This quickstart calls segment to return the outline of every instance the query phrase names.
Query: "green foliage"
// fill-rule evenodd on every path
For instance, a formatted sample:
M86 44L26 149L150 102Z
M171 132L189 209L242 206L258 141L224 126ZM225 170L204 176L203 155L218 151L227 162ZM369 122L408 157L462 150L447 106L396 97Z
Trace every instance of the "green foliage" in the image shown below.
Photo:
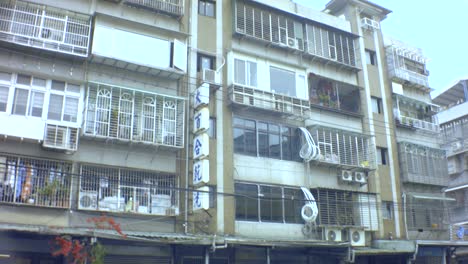
M97 242L92 246L91 253L91 258L92 264L104 264L104 258L106 254L104 246L101 243Z

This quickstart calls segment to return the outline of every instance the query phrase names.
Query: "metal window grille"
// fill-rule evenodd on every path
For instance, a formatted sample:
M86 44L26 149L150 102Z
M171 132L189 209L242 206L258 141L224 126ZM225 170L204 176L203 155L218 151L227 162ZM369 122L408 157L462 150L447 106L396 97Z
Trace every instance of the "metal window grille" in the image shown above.
M113 138L121 140L177 147L182 147L184 140L184 123L185 101L180 98L166 96L154 93L139 91L130 89L91 83L93 84L89 84L87 95L86 118L84 133L85 135L108 138Z
M70 203L72 170L72 164L68 162L32 158L0 154L0 202L20 204L26 204L35 206L39 206L63 208L69 208Z
M468 148L468 118L464 118L453 122L447 123L441 126L441 131L440 136L441 140L444 144L444 147L447 151L447 155L452 155L463 151Z
M34 4L21 1L15 1L11 0L0 3L0 39L5 41L23 45L86 57L88 54L88 50L91 27L91 16L76 13L65 10L42 5Z
M78 209L89 210L125 212L130 212L144 214L173 215L178 214L178 182L176 176L171 174L156 172L118 168L83 165L81 167L80 187L78 205Z
M406 208L407 212L407 221L409 229L444 229L448 228L448 212L446 207L443 201L437 200L417 199L410 196L409 197Z
M47 124L46 126L44 139L43 146L49 148L60 149L72 151L76 151L78 147L78 140L79 128L75 128L50 124Z
M442 186L446 186L448 183L447 162L444 150L431 148L425 146L413 144L408 142L401 142L399 145L400 168L403 180L410 182L429 184Z
M369 136L364 135L341 130L317 126L311 128L311 134L319 148L321 153L318 161L327 163L355 167L367 168L371 169L375 168L375 152Z
M347 191L327 189L316 189L312 191L319 209L318 218L319 225L346 226L353 226L362 227L368 230L378 230L378 219L377 208L378 208L376 196L375 194L351 192Z
M184 12L184 1L182 0L125 0L124 2L129 5L148 9L152 11L160 11L166 13L170 15L181 16L183 16Z

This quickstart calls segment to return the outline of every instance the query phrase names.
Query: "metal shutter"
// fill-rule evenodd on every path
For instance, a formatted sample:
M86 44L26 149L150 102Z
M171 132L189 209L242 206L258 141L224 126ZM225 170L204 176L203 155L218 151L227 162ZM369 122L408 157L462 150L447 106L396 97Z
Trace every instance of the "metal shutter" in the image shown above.
M104 261L105 264L132 264L136 263L143 264L171 264L171 258L169 257L162 257L140 256L132 256L112 255L106 255Z

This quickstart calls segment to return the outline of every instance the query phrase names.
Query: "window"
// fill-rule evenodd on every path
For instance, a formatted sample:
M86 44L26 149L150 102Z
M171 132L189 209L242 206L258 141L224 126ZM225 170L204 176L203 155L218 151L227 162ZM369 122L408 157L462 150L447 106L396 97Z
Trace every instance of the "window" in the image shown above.
M217 138L216 137L216 118L210 117L209 120L209 128L207 132L209 137L213 139Z
M367 50L367 48L365 52L366 54L366 60L367 64L373 65L377 65L376 51L375 53L375 51Z
M270 67L270 90L273 92L289 96L296 97L296 76L294 72L285 70L278 68L274 67Z
M198 54L197 63L197 71L200 72L204 69L209 69L214 70L214 67L215 57L207 55L202 54Z
M377 147L377 152L376 150L377 158L377 164L380 165L387 165L388 163L388 155L387 150L388 149L384 148Z
M257 87L257 63L238 59L235 59L234 64L234 82L238 84L243 85L254 87Z
M303 223L301 216L301 211L305 198L301 190L297 188L291 188L276 186L272 186L241 183L235 183L236 203L236 220L255 221L285 223Z
M235 117L233 122L234 126L234 149L235 153L243 154L261 157L266 157L285 160L300 160L299 155L299 149L300 135L296 133L296 129L293 128L265 122L239 118Z
M48 119L53 120L69 122L77 122L78 112L79 97L80 97L78 85L70 84L60 81L52 80L52 86L49 104L48 115Z
M9 88L4 86L0 85L0 112L6 112L7 102L8 102Z
M204 0L200 0L199 3L199 15L201 15L211 17L215 17L215 2L211 1Z
M371 97L372 110L374 114L375 113L381 114L382 112L382 100L379 98L375 97Z
M382 201L382 218L385 219L389 219L389 220L393 219L393 202L389 201Z

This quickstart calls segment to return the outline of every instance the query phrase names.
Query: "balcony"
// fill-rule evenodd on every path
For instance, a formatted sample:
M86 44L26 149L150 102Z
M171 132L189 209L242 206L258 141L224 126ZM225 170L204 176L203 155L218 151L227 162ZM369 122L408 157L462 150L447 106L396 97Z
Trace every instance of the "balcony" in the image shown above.
M458 154L464 152L468 150L468 118L464 118L459 120L443 124L441 127L441 132L440 136L443 143L443 148L447 151L447 155L450 156Z
M87 57L90 37L91 25L91 16L80 14L57 8L20 1L10 2L7 1L0 4L0 40L20 45L69 54L82 57Z
M283 114L289 116L293 116L297 118L304 119L308 118L310 114L310 104L308 100L301 99L284 95L238 85L232 85L229 90L229 97L232 103L239 106L256 108L257 109Z
M439 133L440 131L439 125L428 121L421 120L416 118L408 117L400 115L400 117L396 117L395 120L397 126L400 126L413 129L417 129L433 133Z
M173 216L179 214L178 203L177 179L175 176L157 172L143 171L111 167L102 167L87 165L81 166L80 187L78 195L78 209L82 210L142 214Z
M414 86L420 87L420 88L424 87L428 88L429 86L428 76L414 72L411 71L403 68L397 68L390 72L390 77L394 80L398 81L399 82L408 82ZM430 90L428 89L424 89L428 91Z
M395 120L397 126L423 131L436 134L440 133L440 128L437 121L436 115L440 108L436 105L431 104L426 101L403 95L399 94L394 94L393 107L394 108Z
M51 124L47 124L46 126L44 138L43 143L43 147L48 148L70 152L76 151L78 147L78 142L79 128Z
M180 17L184 15L184 0L124 0L125 4L141 8L147 9L154 12L161 12L173 16Z
M353 71L358 71L361 69L356 65L355 46L355 42L356 37L350 33L336 29L334 30L330 27L326 27L314 21L310 21L307 25L302 18L297 17L262 7L258 5L254 5L239 1L236 2L234 18L235 32L236 36L244 37L279 48L283 48L296 53L301 53L328 64L332 64L338 67Z
M445 157L445 151L441 149L436 149L414 144L407 142L401 142L399 145L399 150L400 168L401 178L403 182L407 182L441 186L448 186L448 174L447 161Z
M70 203L72 171L72 167L71 163L59 161L53 161L41 159L4 155L0 155L0 174L5 180L0 183L0 202L5 203L43 207L66 208L70 208Z
M330 166L330 165L347 169L358 169L371 170L376 168L374 147L371 142L370 137L363 134L321 126L311 126L309 130L316 144L320 150L320 154L317 160L318 164Z
M310 98L311 107L357 116L360 116L360 92L358 87L345 83L338 82L330 79L317 76L311 73L309 74Z
M447 236L449 229L449 218L450 210L447 209L453 206L448 206L448 203L453 203L456 201L452 198L438 196L431 194L407 194L406 211L406 219L409 231L418 231L418 230L434 232L433 236L437 235L436 231L441 231L444 235L442 239L447 240ZM420 239L425 238L422 234Z
M84 136L106 139L114 139L123 142L130 142L171 147L182 148L184 143L184 127L185 101L181 98L168 96L144 91L140 91L132 89L106 85L90 83L88 87L85 114Z

